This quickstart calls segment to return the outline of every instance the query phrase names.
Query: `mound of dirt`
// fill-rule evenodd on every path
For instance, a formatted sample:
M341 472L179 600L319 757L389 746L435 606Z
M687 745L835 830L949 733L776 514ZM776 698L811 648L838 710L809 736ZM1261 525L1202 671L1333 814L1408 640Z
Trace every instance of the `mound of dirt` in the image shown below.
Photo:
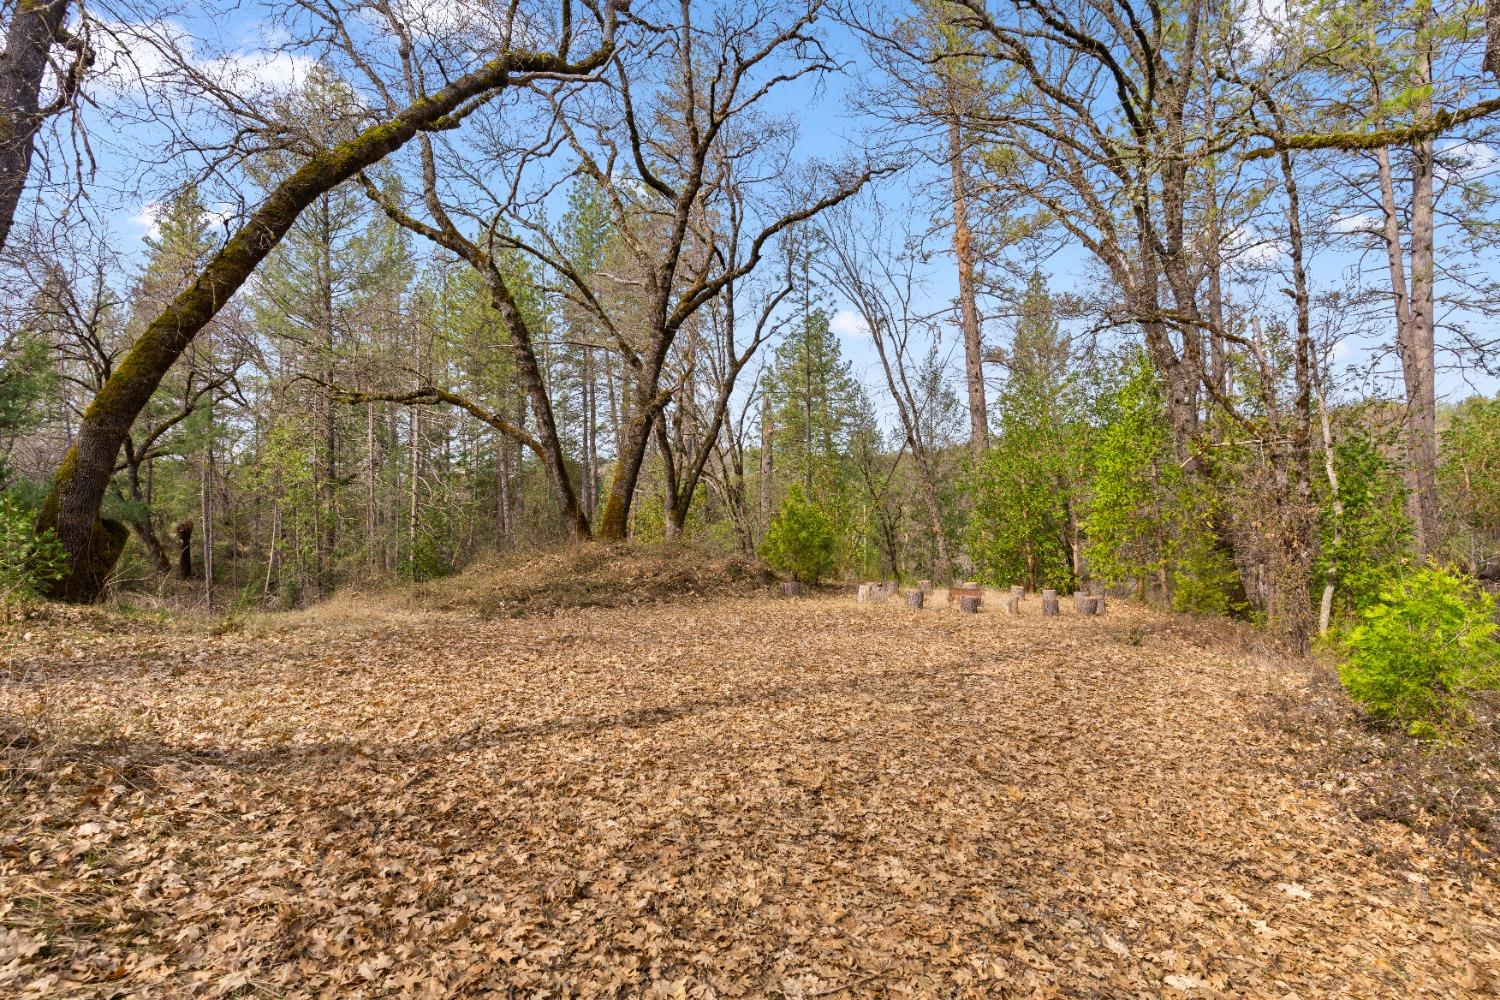
M482 618L527 617L569 609L626 607L644 604L752 594L763 590L776 579L762 563L741 555L726 556L683 545L587 544L480 562L453 577L418 585L405 592L406 602L423 608L453 611L473 611Z

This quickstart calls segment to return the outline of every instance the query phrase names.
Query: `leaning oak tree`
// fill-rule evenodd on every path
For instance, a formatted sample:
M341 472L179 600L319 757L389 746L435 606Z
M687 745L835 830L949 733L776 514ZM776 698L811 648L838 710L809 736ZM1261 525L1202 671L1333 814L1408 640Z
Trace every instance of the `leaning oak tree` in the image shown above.
M617 1L607 0L602 7L587 6L593 25L577 24L573 3L562 0L554 25L541 10L524 10L512 4L492 43L500 51L461 76L441 65L432 66L432 75L450 81L409 101L395 96L401 92L378 75L386 55L369 49L390 43L390 36L369 29L368 19L335 3L304 4L322 24L320 36L346 55L352 68L368 77L366 118L353 136L327 148L297 145L294 122L250 121L241 128L263 128L304 156L300 165L279 182L178 296L146 327L88 407L39 514L39 527L55 531L67 557L66 570L50 589L51 596L72 601L90 601L98 597L126 539L123 526L100 518L100 506L125 438L165 375L204 326L232 297L316 198L394 153L417 135L458 127L468 115L503 91L542 75L550 78L586 76L607 63L613 51ZM556 46L548 52L527 48L527 42L555 30ZM433 48L434 61L454 50ZM221 91L207 96L230 97Z

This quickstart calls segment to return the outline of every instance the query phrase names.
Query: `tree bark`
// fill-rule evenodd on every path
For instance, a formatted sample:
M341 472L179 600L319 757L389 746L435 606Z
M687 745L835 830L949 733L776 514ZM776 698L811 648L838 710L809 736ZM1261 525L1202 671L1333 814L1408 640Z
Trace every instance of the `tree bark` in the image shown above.
M968 212L961 130L957 112L950 112L948 116L949 165L952 190L954 221L954 251L957 262L960 311L965 353L965 375L971 431L971 452L976 462L987 447L988 435L987 415L982 364L982 343L975 287L975 255Z
M99 508L124 438L166 374L203 327L218 313L315 199L396 151L420 132L457 126L466 114L511 82L513 75L541 71L572 75L591 72L607 60L614 47L608 38L599 49L575 64L560 56L527 52L507 52L432 94L416 100L394 116L311 158L280 183L180 294L144 330L86 410L75 440L65 455L39 516L39 528L54 529L70 564L49 592L54 597L82 603L96 599L120 549L107 539L123 534L123 528L101 523Z
M175 529L178 545L178 575L181 580L189 580L193 575L192 540L194 523L191 519L179 523Z
M6 35L4 52L0 54L0 249L4 249L28 178L37 134L46 118L67 106L93 56L67 35L64 27L72 0L17 0ZM59 42L75 47L75 63L65 74L59 98L46 110L40 106L41 91L48 74L50 51Z

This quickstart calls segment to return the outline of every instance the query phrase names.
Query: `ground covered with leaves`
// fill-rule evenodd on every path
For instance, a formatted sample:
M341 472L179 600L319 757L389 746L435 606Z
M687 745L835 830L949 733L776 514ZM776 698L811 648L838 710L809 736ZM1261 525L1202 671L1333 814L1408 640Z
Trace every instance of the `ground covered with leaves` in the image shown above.
M461 599L440 607L372 602L363 614L292 616L216 635L23 622L11 626L0 696L6 769L0 811L0 994L26 996L186 995L333 996L985 997L1483 997L1500 993L1500 892L1481 866L1457 873L1437 846L1409 825L1355 815L1293 732L1264 722L1267 705L1305 691L1310 677L1120 601L1105 618L1043 618L1033 597L1018 618L881 604L834 596L791 599L732 591L618 606L586 601L524 614Z

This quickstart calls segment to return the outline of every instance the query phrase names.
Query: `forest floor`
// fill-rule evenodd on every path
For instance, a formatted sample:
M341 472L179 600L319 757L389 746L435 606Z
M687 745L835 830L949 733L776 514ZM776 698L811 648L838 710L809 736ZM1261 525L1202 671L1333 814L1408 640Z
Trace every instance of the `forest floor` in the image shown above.
M1500 993L1500 884L1481 868L1455 870L1448 852L1406 824L1356 819L1296 731L1266 721L1276 705L1305 694L1310 675L1170 617L1116 601L1105 618L1043 618L1033 597L1018 618L866 603L831 594L788 600L741 579L719 592L679 581L643 604L582 599L549 611L504 587L434 586L417 600L366 599L240 625L219 635L52 612L6 630L0 708L7 720L0 792L0 994L8 996L444 996L861 997L1482 997Z

